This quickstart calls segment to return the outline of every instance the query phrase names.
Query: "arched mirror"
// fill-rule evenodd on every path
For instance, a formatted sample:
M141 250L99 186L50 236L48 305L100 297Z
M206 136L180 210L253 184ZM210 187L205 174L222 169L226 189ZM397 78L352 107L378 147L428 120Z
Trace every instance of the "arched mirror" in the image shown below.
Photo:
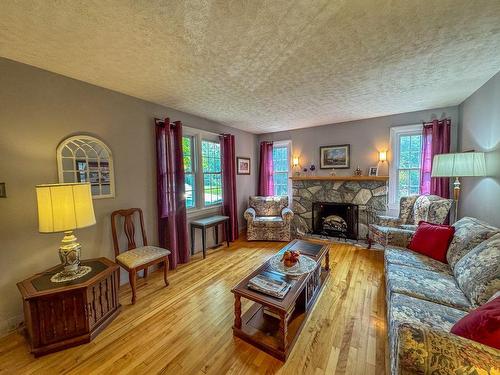
M98 139L87 135L76 135L68 138L61 142L57 148L57 157L59 182L63 183L80 182L90 182L92 194L94 199L114 197L115 192L113 162L111 151L108 146Z

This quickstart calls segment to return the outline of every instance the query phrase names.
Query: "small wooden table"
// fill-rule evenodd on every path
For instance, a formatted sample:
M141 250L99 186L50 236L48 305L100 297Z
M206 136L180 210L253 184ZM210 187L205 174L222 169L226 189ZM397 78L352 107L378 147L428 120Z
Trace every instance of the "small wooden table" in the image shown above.
M32 354L36 357L91 341L101 331L117 316L121 307L118 297L119 278L118 274L119 266L105 257L96 259L84 260L80 264L92 267L92 271L80 278L70 281L58 283L50 281L51 276L63 269L61 265L52 268L44 272L35 275L17 284L23 298L25 322Z
M319 294L329 273L329 245L301 240L294 240L285 246L279 253L280 254L287 250L300 250L302 256L309 256L317 262L317 268L312 272L295 279L290 279L285 275L274 270L267 261L232 289L235 299L234 309L235 315L233 330L233 334L285 362L294 345ZM281 281L286 281L292 284L291 288L282 300L253 290L247 286L250 279L259 274ZM242 297L256 302L242 315L241 302ZM264 306L280 318L278 319L270 316L263 312ZM325 265L322 267L323 258Z
M206 258L206 230L211 227L215 227L215 242L217 247L219 243L218 231L218 227L220 224L224 224L224 232L228 248L229 246L229 216L215 215L217 216L213 216L199 219L191 222L191 255L195 254L194 253L194 245L195 239L194 237L195 229L198 228L202 230L202 244L203 258Z

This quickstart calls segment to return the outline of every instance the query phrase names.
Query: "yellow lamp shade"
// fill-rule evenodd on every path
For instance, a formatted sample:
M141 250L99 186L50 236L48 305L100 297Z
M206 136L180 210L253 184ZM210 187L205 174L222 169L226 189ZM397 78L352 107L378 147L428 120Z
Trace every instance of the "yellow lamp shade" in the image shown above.
M432 168L432 177L457 177L480 176L486 176L485 157L483 152L466 152L464 153L459 153L439 154L434 156Z
M297 167L299 164L299 158L297 157L293 157L292 161L292 165L295 167Z
M387 161L387 151L379 151L379 161L382 162Z
M71 183L67 184L54 184L40 185L36 186L38 210L39 233L47 233L69 231L74 229L88 227L96 223L91 192L91 187L89 183Z

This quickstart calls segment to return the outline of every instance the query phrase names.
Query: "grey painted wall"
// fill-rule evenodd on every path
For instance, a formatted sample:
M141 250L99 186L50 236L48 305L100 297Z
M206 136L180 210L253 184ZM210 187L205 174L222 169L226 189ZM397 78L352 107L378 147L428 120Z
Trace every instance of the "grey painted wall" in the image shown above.
M317 168L317 174L322 175L328 174L330 170L319 170L319 147L326 145L351 144L351 169L336 169L337 175L352 175L358 164L366 176L369 166L376 166L378 162L378 151L389 150L390 136L390 128L394 126L417 124L437 118L439 119L449 117L452 123L452 151L456 149L458 121L458 107L449 107L399 114L388 116L328 125L282 132L259 135L259 142L263 140L292 140L292 156L299 156L301 166L309 166L312 162ZM387 164L381 166L380 174L388 175Z
M500 71L460 105L459 147L461 151L473 150L486 152L486 160L489 177L481 178L466 177L461 179L462 187L459 209L459 217L472 216L480 218L500 227Z
M0 182L5 182L8 197L0 200L0 334L22 319L22 302L16 287L16 282L59 262L57 251L62 234L38 234L35 184L57 182L56 147L60 141L73 134L82 132L97 136L108 144L114 155L116 187L116 198L94 200L97 225L84 229L78 230L76 234L83 245L83 258L104 256L114 259L109 218L112 211L120 208L141 207L144 211L148 238L152 244L157 243L156 222L156 167L153 118L169 116L173 120L181 120L185 125L217 133L228 132L236 135L236 152L238 156L248 156L252 158L252 174L248 176L237 176L240 227L244 226L245 222L242 215L249 195L255 194L256 184L256 135L230 128L208 120L157 105L32 67L0 58Z

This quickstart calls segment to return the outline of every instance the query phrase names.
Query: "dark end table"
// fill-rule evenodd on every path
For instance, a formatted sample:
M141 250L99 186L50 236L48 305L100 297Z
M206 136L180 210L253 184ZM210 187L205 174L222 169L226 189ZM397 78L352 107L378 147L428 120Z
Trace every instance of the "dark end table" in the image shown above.
M202 230L202 244L203 258L206 258L206 230L209 228L214 227L215 231L215 242L217 247L219 245L218 226L223 224L225 237L226 239L227 245L229 248L229 216L216 215L214 216L208 217L195 220L191 222L191 255L195 254L194 253L194 246L195 240L194 235L196 227L197 228Z
M36 357L91 341L101 331L118 315L121 307L118 296L119 278L119 266L105 257L81 261L81 265L91 266L92 271L80 278L65 282L51 282L51 276L63 269L62 264L35 275L17 284L23 298L23 303L25 322L32 354Z

